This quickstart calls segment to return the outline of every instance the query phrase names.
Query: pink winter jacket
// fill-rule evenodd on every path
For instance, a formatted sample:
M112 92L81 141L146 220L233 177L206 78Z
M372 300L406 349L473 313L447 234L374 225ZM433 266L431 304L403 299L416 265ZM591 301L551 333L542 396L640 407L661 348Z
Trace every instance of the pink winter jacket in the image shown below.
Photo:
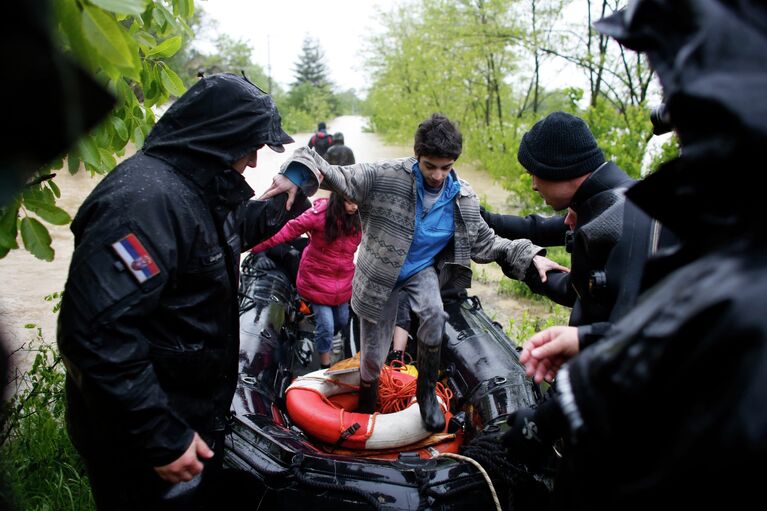
M301 297L311 303L334 306L350 301L352 291L352 281L355 269L353 258L361 239L361 232L348 236L341 236L329 244L325 238L325 222L329 199L319 199L314 202L313 206L298 217L288 222L277 234L252 248L252 252L256 253L296 238L302 234L309 233L310 241L302 255L297 276L297 289Z

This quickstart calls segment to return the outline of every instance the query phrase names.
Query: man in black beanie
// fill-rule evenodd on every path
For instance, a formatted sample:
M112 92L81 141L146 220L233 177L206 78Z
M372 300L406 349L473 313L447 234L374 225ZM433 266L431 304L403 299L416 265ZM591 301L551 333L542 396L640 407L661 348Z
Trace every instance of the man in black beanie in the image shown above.
M554 112L538 122L523 136L518 152L518 160L533 177L544 181L564 182L590 174L605 164L605 158L593 135L583 120L566 112ZM559 211L565 207L551 206ZM542 193L544 199L548 202L549 197Z
M611 315L619 299L632 303L637 293L620 293L627 282L638 282L644 258L634 250L632 256L637 261L617 260L610 258L624 231L624 191L635 182L618 166L606 160L593 135L583 120L566 112L553 112L538 122L523 136L518 152L518 160L531 175L533 187L555 211L567 210L565 221L571 230L562 242L571 254L571 273L553 272L544 285L531 273L525 281L534 291L572 308L568 327L552 327L531 338L537 348L541 344L553 343L546 349L554 351L551 355L571 356L580 349L599 340L610 327ZM651 220L640 212L638 220L630 223L632 237L639 236L643 249L640 254L652 253L658 248L650 245ZM485 220L497 233L506 231L506 223L514 221L514 216L496 216ZM557 368L546 362L532 373L538 381L553 378ZM635 212L632 208L631 217L635 219ZM526 361L529 354L523 352ZM626 310L622 304L618 309Z

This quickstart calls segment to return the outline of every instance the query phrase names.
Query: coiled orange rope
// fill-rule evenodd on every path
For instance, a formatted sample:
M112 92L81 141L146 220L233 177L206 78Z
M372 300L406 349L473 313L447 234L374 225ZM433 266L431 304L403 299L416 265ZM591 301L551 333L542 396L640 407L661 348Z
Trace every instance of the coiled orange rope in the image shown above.
M413 380L407 383L394 379L392 375L394 371L403 371L405 364L397 360L393 360L389 366L384 366L381 373L379 387L379 397L380 413L394 413L403 410L411 405L415 402L412 398L416 395L417 380ZM436 382L436 394L442 398L442 403L443 413L446 413L449 409L450 400L453 396L452 391L440 382Z

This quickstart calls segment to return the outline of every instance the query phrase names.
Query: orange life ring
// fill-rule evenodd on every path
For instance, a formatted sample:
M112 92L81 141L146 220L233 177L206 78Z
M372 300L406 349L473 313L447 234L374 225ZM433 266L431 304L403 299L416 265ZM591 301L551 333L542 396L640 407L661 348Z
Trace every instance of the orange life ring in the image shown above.
M319 370L297 378L288 388L286 394L286 405L288 413L293 422L309 435L327 444L353 449L364 449L385 450L417 443L431 435L423 426L417 402L401 411L395 413L379 414L367 414L348 412L328 399L333 396L358 390L359 382L359 371L335 375L332 378L326 375L324 370ZM411 375L394 371L392 377L407 383L417 379Z

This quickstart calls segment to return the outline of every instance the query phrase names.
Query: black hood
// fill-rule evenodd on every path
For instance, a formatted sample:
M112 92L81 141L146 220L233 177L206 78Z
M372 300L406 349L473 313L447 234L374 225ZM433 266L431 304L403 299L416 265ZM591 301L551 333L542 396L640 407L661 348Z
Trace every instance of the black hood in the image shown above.
M243 77L231 74L219 74L202 78L174 103L159 120L146 139L142 150L147 154L159 157L183 171L190 169L201 175L193 176L198 183L205 182L217 172L229 169L234 162L261 146L266 145L279 152L285 151L282 145L295 142L281 127L281 119L272 98Z
M764 63L767 55L767 4L762 0L634 0L624 9L595 23L597 30L614 38L626 47L646 54L663 87L665 102L681 146L680 156L664 165L655 173L633 187L627 195L652 216L660 220L682 238L724 238L746 231L753 231L753 215L761 209L763 195L760 188L751 183L762 171L763 149L767 144L767 67Z

